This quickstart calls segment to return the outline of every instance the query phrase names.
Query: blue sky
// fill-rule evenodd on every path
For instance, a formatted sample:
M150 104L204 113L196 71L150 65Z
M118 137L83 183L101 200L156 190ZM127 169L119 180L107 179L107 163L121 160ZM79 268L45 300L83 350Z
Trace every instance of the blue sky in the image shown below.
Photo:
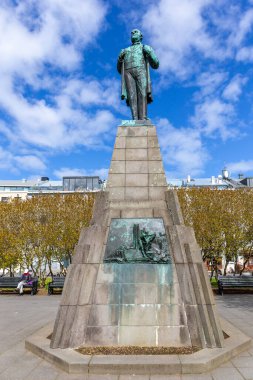
M141 29L144 37L143 42L153 47L160 61L160 69L152 71L154 102L149 106L148 115L157 127L167 178L184 178L189 174L193 177L207 177L218 174L226 164L234 177L240 172L248 176L253 176L253 156L252 152L253 130L253 0L140 0L136 1L110 0L0 0L0 179L36 178L42 176L59 179L64 175L83 175L96 174L106 179L109 166L117 127L122 119L130 119L130 111L120 99L120 77L116 70L116 61L120 50L130 44L130 33L133 28Z

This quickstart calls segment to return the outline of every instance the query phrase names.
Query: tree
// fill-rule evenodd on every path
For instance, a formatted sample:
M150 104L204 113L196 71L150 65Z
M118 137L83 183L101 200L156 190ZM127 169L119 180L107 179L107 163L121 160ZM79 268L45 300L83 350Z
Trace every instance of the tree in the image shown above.
M178 194L186 224L192 226L195 231L196 238L201 248L202 256L204 261L208 260L212 263L213 269L217 273L218 268L216 263L223 257L225 258L224 275L226 275L228 263L231 261L235 261L235 271L238 271L238 256L244 256L243 271L252 253L253 245L253 212L251 208L253 197L253 192L247 189L233 190L215 190L208 188L194 188L190 189L179 189Z
M57 260L63 269L62 262L67 257L70 262L82 227L89 225L92 213L94 198L93 192L88 194L76 193L70 194L43 195L34 197L25 201L17 200L13 200L8 203L0 203L0 267L4 269L8 268L12 276L14 272L14 268L20 267L21 268L27 267L32 268L35 274L43 278L46 274L47 265L52 275L52 264L53 260Z

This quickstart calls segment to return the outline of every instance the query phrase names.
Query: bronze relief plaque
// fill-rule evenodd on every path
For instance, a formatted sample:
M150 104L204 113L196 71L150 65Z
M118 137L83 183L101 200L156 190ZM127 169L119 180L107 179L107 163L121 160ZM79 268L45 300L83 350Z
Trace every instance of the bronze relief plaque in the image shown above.
M131 218L129 219L112 219L109 232L105 253L104 262L131 263L142 263L158 264L171 263L171 257L169 253L167 238L165 231L163 220L162 218Z

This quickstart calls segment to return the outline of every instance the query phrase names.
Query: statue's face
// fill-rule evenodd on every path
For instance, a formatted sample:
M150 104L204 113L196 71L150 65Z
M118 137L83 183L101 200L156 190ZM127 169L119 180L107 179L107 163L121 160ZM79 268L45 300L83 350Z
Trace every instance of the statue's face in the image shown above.
M131 35L131 39L132 43L139 42L142 40L142 34L138 29L134 29L133 31L132 29Z

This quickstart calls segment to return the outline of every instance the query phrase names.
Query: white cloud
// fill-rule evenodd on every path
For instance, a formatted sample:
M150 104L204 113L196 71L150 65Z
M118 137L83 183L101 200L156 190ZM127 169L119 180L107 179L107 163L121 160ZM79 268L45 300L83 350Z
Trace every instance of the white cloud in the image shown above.
M93 78L85 78L84 80L76 79L72 79L66 82L62 91L61 96L56 98L58 102L62 99L60 98L69 97L73 103L74 102L84 106L106 106L111 107L118 110L121 106L120 97L114 95L120 93L120 81L114 78L110 79L97 80Z
M237 49L236 54L236 60L239 61L246 61L250 62L253 61L253 46L251 45L247 45L246 38L248 34L252 32L253 24L253 9L251 8L247 10L240 16L240 20L238 24L236 29L231 35L229 42L230 43L236 46Z
M46 0L42 2L35 0L24 0L16 5L10 0L0 6L0 42L1 70L7 72L15 73L27 77L31 76L31 71L36 75L38 69L42 67L46 62L65 69L70 69L82 59L81 53L81 49L93 40L97 35L100 30L104 20L106 9L101 0L53 0Z
M164 74L170 71L179 76L184 77L188 74L196 69L197 61L195 63L192 56L195 50L199 52L205 57L217 57L221 58L222 56L215 39L207 32L207 23L203 15L204 11L212 4L211 0L162 0L150 6L144 15L142 21L143 28L150 40L152 45L156 50L161 63L161 70Z
M215 71L206 72L199 75L196 81L197 86L199 86L199 90L195 93L193 98L196 103L194 116L190 118L192 125L196 128L206 137L217 138L221 137L223 141L238 136L240 131L238 126L240 123L236 111L236 103L239 99L243 90L243 86L247 83L248 79L247 77L240 74L236 74L231 79L229 76L229 72Z
M229 163L226 165L229 171L235 173L243 173L253 171L253 160L240 160L242 161Z
M39 158L35 156L31 155L28 155L24 156L18 156L14 157L14 160L20 169L27 171L42 171L42 172L46 170L46 166L44 162Z
M202 103L196 105L195 110L195 115L190 119L193 125L200 130L200 132L209 137L213 137L220 136L224 140L233 137L237 135L237 130L231 126L235 115L235 111L233 105L229 103L223 102L221 99L217 98L212 99L207 97Z
M200 89L199 93L196 94L196 99L202 99L203 101L203 96L205 97L209 95L213 95L225 82L227 80L228 74L227 72L217 71L218 72L206 71L199 74L196 80L196 85L201 88Z
M240 46L243 42L246 36L251 32L253 25L253 9L251 8L240 15L239 13L239 22L237 22L236 28L232 34L230 40L231 43L236 46Z
M42 171L46 170L46 166L42 159L39 157L31 154L29 155L17 155L13 154L10 150L4 149L0 147L0 169L3 170L7 170L13 173L18 173L21 171L35 171L39 170Z
M236 101L238 100L242 92L242 88L245 83L247 82L247 78L243 77L242 76L238 74L233 77L230 82L226 87L223 92L223 98L227 100Z
M1 88L0 95L0 106L5 112L8 117L8 123L1 122L0 130L14 147L16 143L16 149L25 144L44 148L67 149L71 148L75 145L104 145L104 139L100 135L111 130L111 126L115 121L113 114L106 107L117 107L116 102L112 96L118 85L116 81L110 80L100 83L94 79L89 91L84 92L87 87L87 80L77 80L79 87L77 92L69 87L75 81L69 77L74 68L79 72L81 68L83 50L88 44L93 43L104 25L107 8L102 0L60 0L39 2L35 0L26 0L15 3L10 0L6 0L0 4L0 54L1 58L0 73ZM90 114L87 108L88 104L98 105L102 108ZM41 100L34 92L42 90L47 93ZM93 89L95 93L93 101L89 100Z
M247 61L252 62L253 60L253 47L251 46L247 47L242 47L238 52L236 56L236 59L239 61Z
M202 144L200 133L196 129L190 128L176 128L166 119L160 119L157 124L158 128L159 140L164 160L168 167L170 173L177 177L185 176L189 174L193 175L197 175L201 173L208 158L208 154Z
M61 178L65 176L98 176L102 179L106 179L108 175L108 168L94 169L95 170L92 169L88 170L76 168L68 168L64 167L54 171L54 175L58 178Z

